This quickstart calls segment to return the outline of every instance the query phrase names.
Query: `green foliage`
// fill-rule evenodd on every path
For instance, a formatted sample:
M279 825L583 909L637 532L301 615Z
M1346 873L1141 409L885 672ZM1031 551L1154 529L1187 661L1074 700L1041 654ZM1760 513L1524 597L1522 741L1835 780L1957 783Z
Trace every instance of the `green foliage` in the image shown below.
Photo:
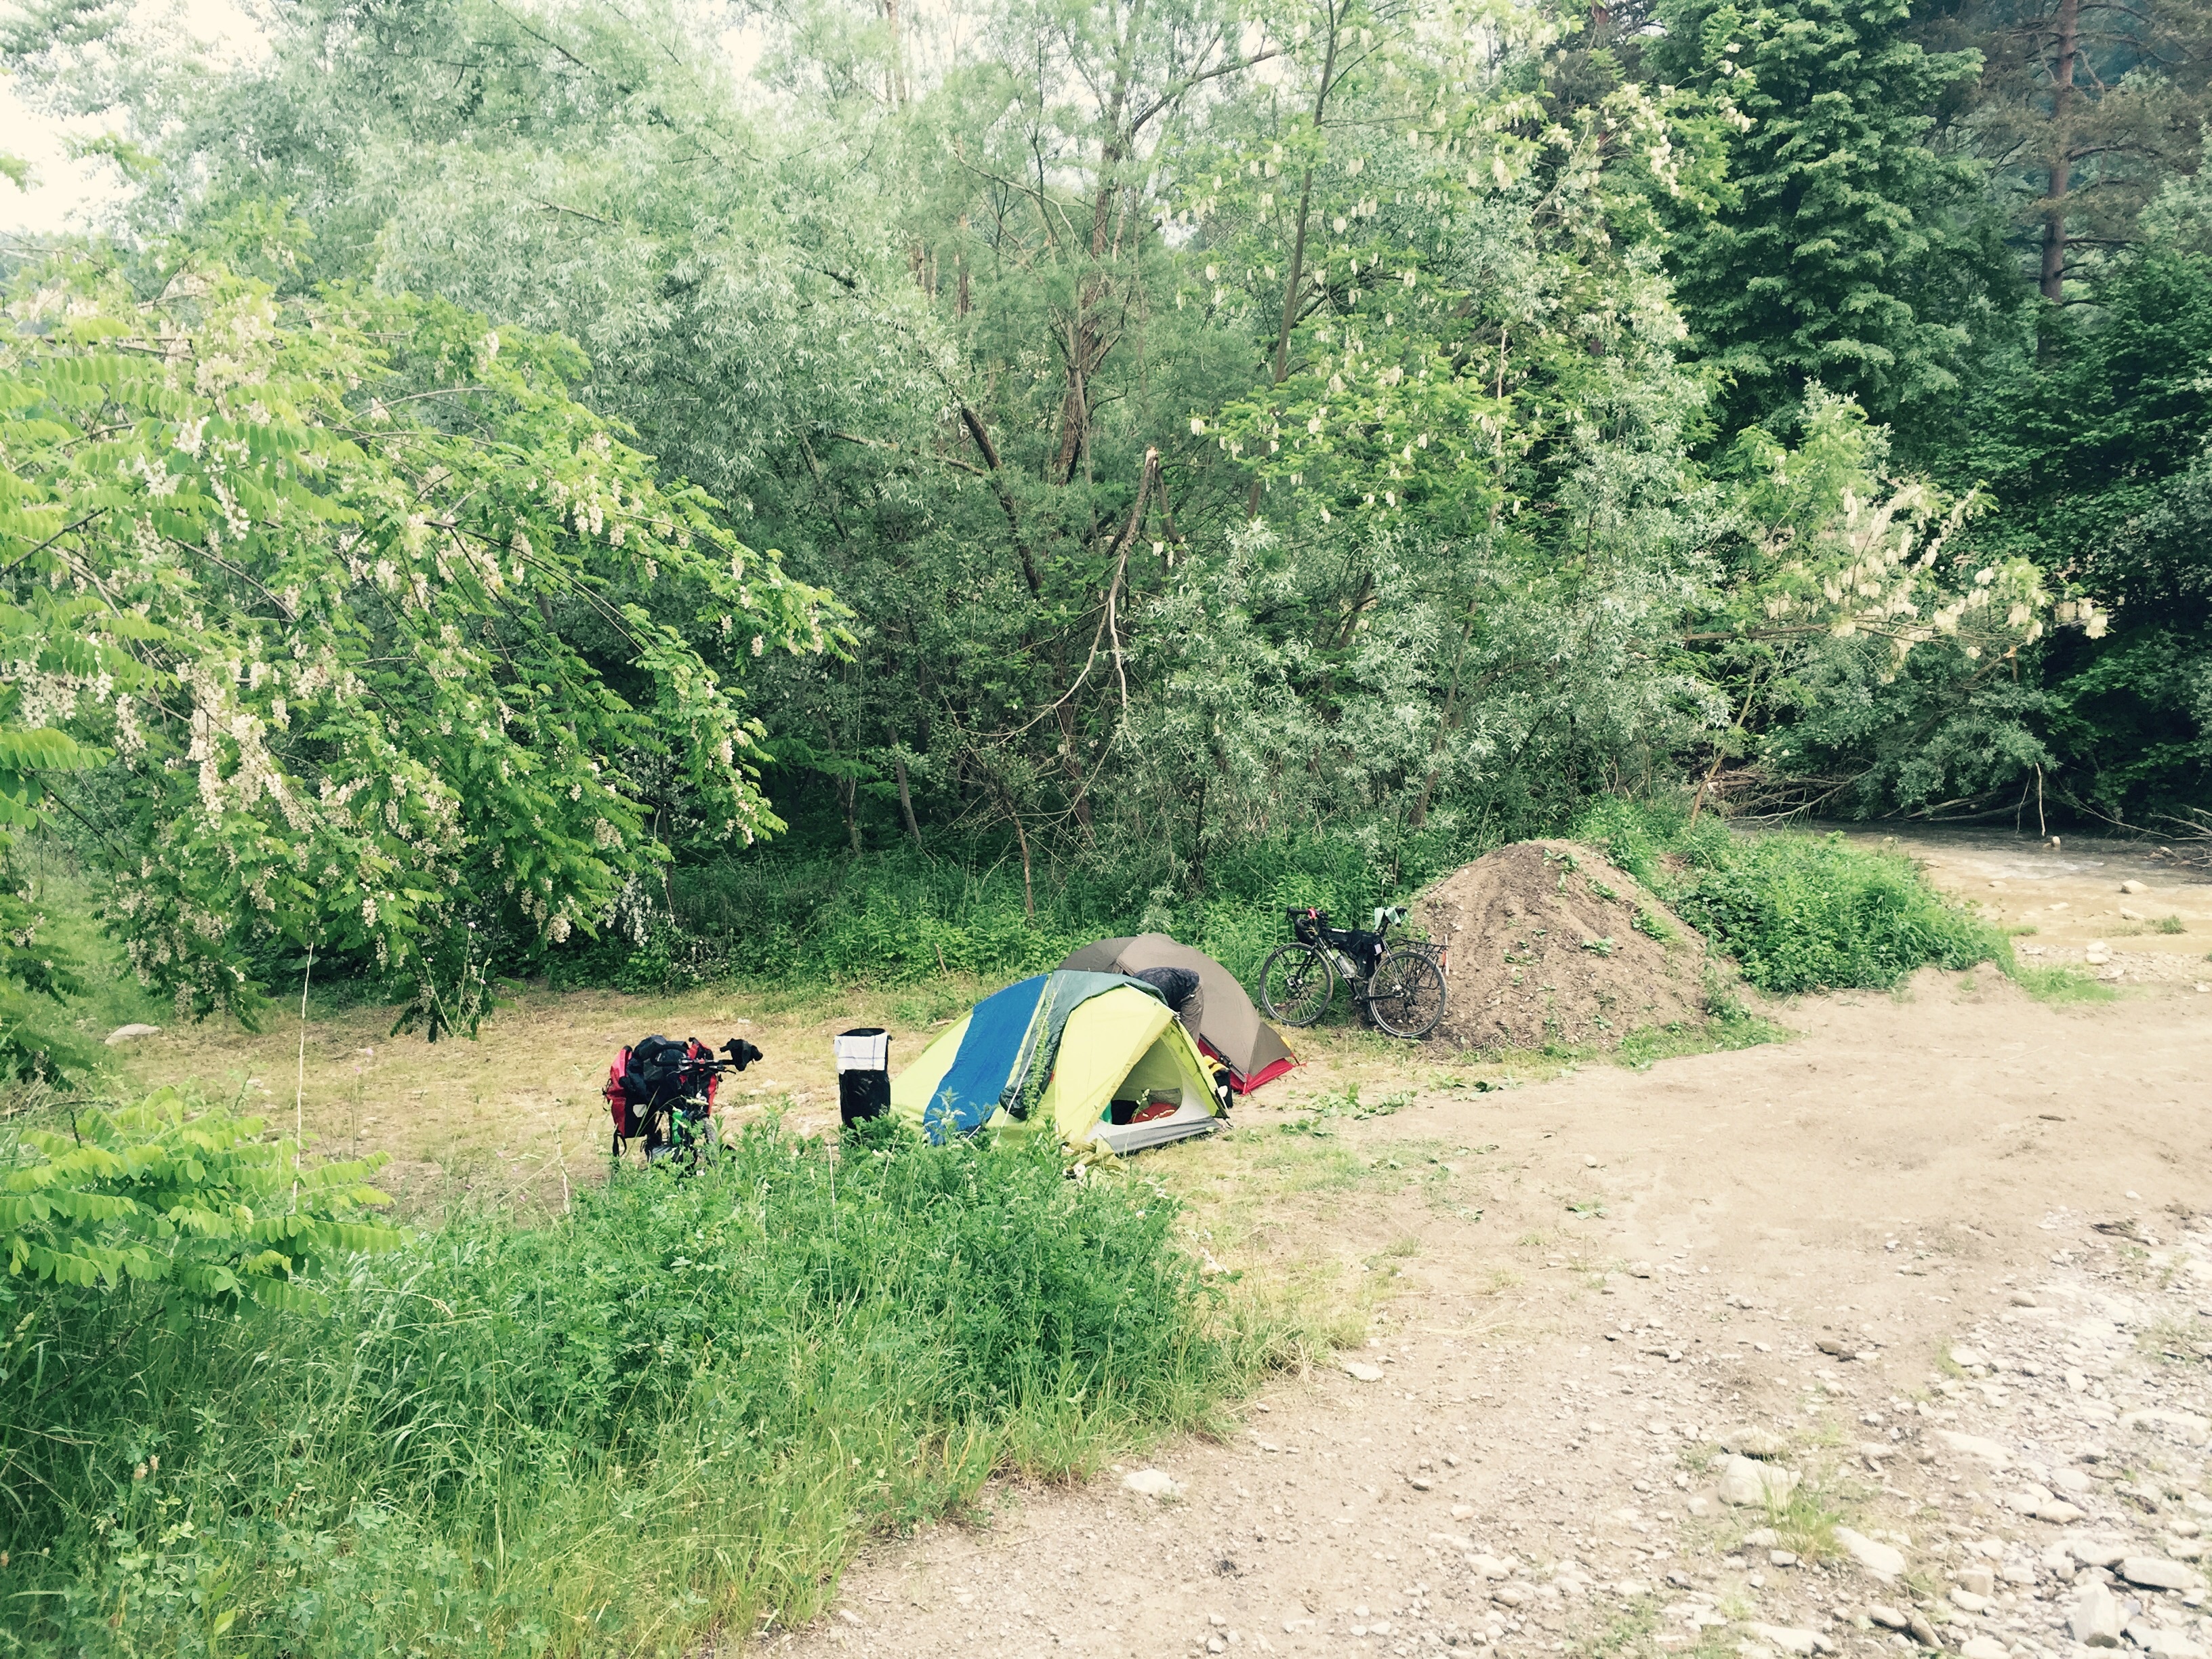
M1979 181L1971 168L1927 142L1938 99L1979 67L1975 52L1930 54L1907 37L1905 0L1667 0L1656 13L1664 32L1646 55L1656 77L1701 91L1735 123L1726 158L1731 199L1708 224L1685 223L1670 257L1701 356L1732 382L1724 431L1758 422L1795 404L1813 383L1856 398L1878 418L1889 419L1954 392L1969 335L1963 321L1983 304L1996 261L1972 232Z
M2118 992L2079 970L2063 966L2022 965L2015 967L2013 975L2024 989L2039 1000L2058 1006L2104 1004L2117 1000Z
M1698 868L1673 898L1677 912L1736 962L1748 981L1770 994L1853 987L1889 987L1923 965L1960 970L1983 961L2006 962L2011 953L2002 934L1943 902L1904 857L1849 846L1839 835L1815 837L1777 832L1744 837L1722 859Z
M1817 836L1779 830L1738 834L1710 816L1692 825L1680 808L1618 798L1596 803L1574 833L1605 848L1738 966L1747 981L1772 995L1822 989L1890 987L1924 965L1961 970L1984 960L2012 967L2010 945L2002 934L1944 902L1904 856L1852 845L1838 834Z
M7 1470L0 1577L18 1641L89 1654L239 1652L552 1654L688 1650L715 1632L808 1619L835 1595L839 1570L866 1534L960 1509L995 1468L1089 1469L1108 1446L1152 1426L1190 1424L1266 1350L1210 1320L1194 1263L1173 1245L1176 1206L1156 1189L1109 1170L1073 1182L1050 1147L1006 1142L930 1148L888 1127L833 1147L756 1126L695 1180L634 1170L580 1194L573 1218L533 1228L492 1216L461 1219L347 1273L317 1318L252 1305L149 1328L143 1286L102 1295L51 1288L0 1350L0 1455Z
M2212 781L2212 468L2203 454L2212 431L2212 390L2200 368L2212 353L2212 253L2191 251L2185 222L2117 262L2101 281L2094 318L2051 323L2043 353L1998 360L1976 392L1973 411L1937 451L1937 464L1952 476L1981 478L2008 508L1974 530L1978 551L2028 554L2069 574L2069 600L2094 599L2111 612L2109 630L2057 637L2039 663L2040 684L2017 717L2037 738L2040 752L2018 757L2008 782L2039 761L2051 774L2046 792L2086 803L2093 811L2148 827L2205 799Z
M310 1284L354 1255L396 1248L400 1234L362 1220L364 1212L390 1201L367 1180L380 1160L305 1164L293 1143L267 1138L263 1120L196 1108L174 1089L163 1088L137 1104L112 1111L88 1106L70 1111L67 1130L27 1127L6 1136L7 1165L0 1178L0 1243L9 1278L0 1281L0 1310L35 1296L21 1282L116 1291L128 1280L167 1287L188 1299L229 1304L242 1297L269 1306L309 1308L319 1304Z
M394 978L410 1000L404 1019L471 1030L485 1006L487 972L605 925L675 835L720 844L777 830L749 761L763 732L724 681L764 647L817 653L835 630L836 607L732 537L710 497L670 483L565 391L581 362L565 343L499 333L453 306L348 287L292 300L217 269L179 270L149 305L102 258L70 254L21 275L0 356L0 559L7 572L0 635L18 671L0 692L0 819L21 827L57 800L83 858L112 890L109 915L141 976L191 1013L256 1012L264 963L303 946Z

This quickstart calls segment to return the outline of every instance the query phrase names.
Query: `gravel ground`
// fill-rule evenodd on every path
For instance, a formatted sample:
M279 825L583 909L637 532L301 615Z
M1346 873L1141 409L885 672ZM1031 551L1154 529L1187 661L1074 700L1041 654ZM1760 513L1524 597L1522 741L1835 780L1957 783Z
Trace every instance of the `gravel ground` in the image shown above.
M798 1656L1194 1655L1200 1652L1497 1656L1952 1651L1976 1659L2087 1652L2076 1636L2151 1654L2212 1654L2197 1562L2208 1502L2206 1354L2212 1353L2212 1162L2203 1117L2212 1067L2212 1004L2181 987L2129 991L2115 1006L2050 1009L1983 976L1924 975L1905 995L1811 999L1783 1013L1797 1041L1483 1094L1431 1087L1409 1071L1407 1109L1345 1128L1347 1149L1405 1182L1285 1197L1224 1265L1266 1267L1271 1251L1336 1250L1355 1270L1395 1273L1365 1338L1330 1368L1270 1385L1219 1441L1170 1442L1071 1490L1003 1485L975 1521L878 1542L848 1575L839 1608L805 1632L765 1632L759 1646Z

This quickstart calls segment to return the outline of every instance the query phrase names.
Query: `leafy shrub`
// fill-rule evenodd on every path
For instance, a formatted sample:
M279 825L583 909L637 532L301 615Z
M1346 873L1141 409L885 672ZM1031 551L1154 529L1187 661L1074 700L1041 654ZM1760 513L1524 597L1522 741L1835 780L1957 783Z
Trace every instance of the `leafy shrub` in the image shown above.
M116 1290L127 1279L160 1285L185 1297L307 1307L318 1305L304 1284L333 1259L395 1247L401 1235L361 1220L363 1212L390 1201L366 1182L374 1162L303 1165L292 1143L264 1139L263 1120L196 1109L174 1089L164 1088L137 1105L112 1112L89 1108L72 1114L67 1130L27 1127L3 1143L9 1165L0 1177L0 1248L9 1279L0 1282L0 1310L20 1297L14 1283L26 1279L84 1290Z
M1679 915L1735 960L1748 981L1768 994L1789 994L1827 988L1888 987L1926 964L1959 970L1984 961L2008 961L2009 946L2001 933L1944 902L1904 857L1851 846L1841 836L1765 834L1744 838L1722 858L1695 867L1672 901Z
M24 1293L24 1316L0 1342L0 1588L17 1642L95 1655L235 1652L559 1654L690 1650L708 1630L751 1628L769 1608L796 1620L818 1609L860 1535L961 1505L999 1466L1079 1469L1141 1426L1193 1421L1243 1361L1209 1330L1195 1272L1171 1242L1176 1208L1154 1190L1109 1172L1073 1182L1049 1146L1010 1142L930 1148L890 1127L831 1149L764 1125L747 1130L716 1169L689 1181L635 1170L579 1198L572 1218L538 1228L475 1216L334 1273L320 1317L247 1303L152 1322L153 1289L131 1280L108 1294L47 1284Z
M1678 804L1610 798L1596 803L1577 824L1576 836L1599 845L1738 964L1747 981L1772 995L1823 988L1887 988L1927 964L1958 970L1987 960L2012 967L2011 948L2002 934L1948 903L1928 884L1908 858L1850 843L1840 833L1819 836L1779 831L1739 835L1710 815L1692 826Z
M756 848L742 857L684 866L670 873L672 914L659 912L638 935L574 945L558 957L555 982L601 984L647 992L728 981L902 983L948 973L1007 978L1053 967L1070 951L1098 939L1157 929L1197 944L1247 980L1282 937L1284 907L1312 904L1357 919L1402 888L1372 850L1345 836L1302 835L1241 846L1214 860L1202 901L1180 888L1151 884L1158 872L1133 858L1041 872L1033 896L1025 896L1019 866L979 846L971 860L924 858L906 847L857 859L789 848ZM1462 848L1438 840L1422 848L1440 871L1459 861ZM1431 870L1402 866L1402 882L1418 884Z

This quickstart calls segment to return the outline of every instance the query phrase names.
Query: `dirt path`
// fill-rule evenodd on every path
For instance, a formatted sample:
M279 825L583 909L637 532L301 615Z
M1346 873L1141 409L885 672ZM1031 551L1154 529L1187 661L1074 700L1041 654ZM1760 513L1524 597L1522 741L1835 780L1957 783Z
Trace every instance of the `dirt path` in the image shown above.
M1003 1490L993 1522L883 1542L850 1571L836 1614L764 1645L796 1656L1274 1654L1868 1652L1915 1644L1889 1618L1974 1659L2076 1651L2066 1620L2102 1578L2132 1646L2185 1656L2207 1640L2192 1558L2206 1502L2204 1353L2212 1352L2212 1002L2180 986L2133 991L2118 1006L2053 1011L1996 980L1929 974L1901 999L1867 994L1806 1002L1788 1014L1799 1041L1482 1094L1429 1086L1394 1115L1346 1121L1337 1147L1364 1176L1279 1184L1269 1217L1210 1248L1265 1255L1298 1240L1357 1272L1400 1273L1346 1369L1277 1382L1221 1443L1173 1443L1153 1455L1178 1492L1143 1497L1111 1474L1077 1491ZM1245 1111L1244 1169L1290 1145L1263 1109ZM1723 1502L1761 1489L1761 1469L1802 1477L1785 1503ZM1232 1165L1236 1145L1176 1151ZM1769 1459L1728 1463L1723 1442Z

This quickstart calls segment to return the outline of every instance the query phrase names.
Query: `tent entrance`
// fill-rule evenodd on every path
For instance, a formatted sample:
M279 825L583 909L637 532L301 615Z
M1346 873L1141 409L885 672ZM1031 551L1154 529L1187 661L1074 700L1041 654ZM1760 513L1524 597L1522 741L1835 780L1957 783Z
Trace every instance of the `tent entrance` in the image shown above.
M1210 1070L1183 1025L1158 1000L1131 988L1089 1000L1071 1013L1038 1110L1072 1146L1092 1142L1123 1154L1214 1130L1221 1124ZM1113 1108L1115 1101L1128 1101L1145 1109L1171 1103L1171 1110L1140 1121L1115 1124Z

